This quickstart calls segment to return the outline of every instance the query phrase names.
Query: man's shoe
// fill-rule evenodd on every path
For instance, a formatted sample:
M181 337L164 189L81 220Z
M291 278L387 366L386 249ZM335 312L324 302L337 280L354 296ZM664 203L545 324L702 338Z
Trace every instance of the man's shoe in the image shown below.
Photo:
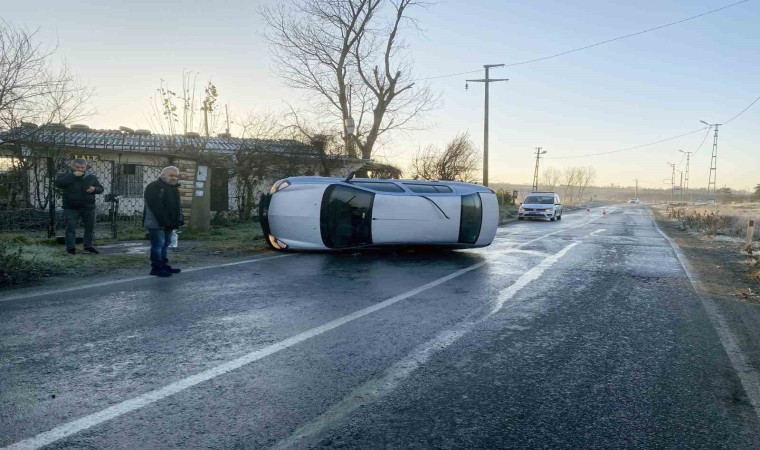
M149 274L150 275L161 277L169 277L173 274L161 266L160 268L153 268Z
M171 266L167 265L166 265L162 267L162 268L168 271L173 274L180 273L181 271L181 269L177 268L172 268Z
M99 254L99 251L92 247L86 247L82 250L86 253L93 254Z
M67 248L66 251L68 254L75 255L76 253L76 249L72 248Z

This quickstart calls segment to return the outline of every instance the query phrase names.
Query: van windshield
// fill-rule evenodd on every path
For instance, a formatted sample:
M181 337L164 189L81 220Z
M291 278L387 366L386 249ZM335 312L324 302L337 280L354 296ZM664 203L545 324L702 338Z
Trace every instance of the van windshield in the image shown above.
M542 204L553 205L555 202L553 196L528 196L524 201L525 204Z

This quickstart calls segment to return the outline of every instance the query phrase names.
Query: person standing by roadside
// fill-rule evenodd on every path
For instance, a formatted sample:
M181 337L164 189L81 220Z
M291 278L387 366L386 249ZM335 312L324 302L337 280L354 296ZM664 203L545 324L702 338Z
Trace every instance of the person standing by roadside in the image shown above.
M100 253L93 246L95 217L96 213L95 202L95 195L103 193L104 189L96 177L87 167L87 161L80 159L75 159L70 163L71 170L58 175L54 184L62 191L64 215L66 224L65 239L66 251L70 254L76 254L75 244L76 240L76 230L80 217L84 227L84 252L94 254Z
M162 169L159 179L150 183L145 189L144 194L145 205L143 216L143 225L149 232L151 247L150 252L151 270L150 275L165 277L181 272L181 269L171 267L168 263L167 250L170 244L172 232L184 224L178 187L179 169L173 166L169 166Z

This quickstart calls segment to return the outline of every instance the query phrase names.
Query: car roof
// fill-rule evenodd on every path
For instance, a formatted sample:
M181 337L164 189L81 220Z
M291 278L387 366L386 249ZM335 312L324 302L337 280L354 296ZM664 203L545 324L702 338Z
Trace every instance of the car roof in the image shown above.
M487 192L495 192L491 189L478 184L450 181L413 180L403 179L391 179L369 178L352 178L347 184L351 184L351 182L363 182L367 183L378 182L388 182L402 185L407 184L430 185L443 185L451 187L458 193ZM335 177L305 176L287 177L288 182L295 184L333 184L337 183L341 184L345 183L345 178ZM385 195L389 192L383 192Z

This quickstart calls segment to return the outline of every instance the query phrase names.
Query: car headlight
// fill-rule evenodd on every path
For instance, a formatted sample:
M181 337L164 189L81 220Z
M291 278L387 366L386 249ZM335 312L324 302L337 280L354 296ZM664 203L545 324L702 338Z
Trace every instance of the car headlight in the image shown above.
M546 208L548 209L544 209L544 212L551 212L554 210L550 208Z
M283 179L278 181L274 184L270 190L270 193L273 193L278 192L286 188L292 184L287 181L287 180Z
M288 245L273 236L273 235L269 234L268 237L269 242L277 249L279 249L283 250L288 248Z

